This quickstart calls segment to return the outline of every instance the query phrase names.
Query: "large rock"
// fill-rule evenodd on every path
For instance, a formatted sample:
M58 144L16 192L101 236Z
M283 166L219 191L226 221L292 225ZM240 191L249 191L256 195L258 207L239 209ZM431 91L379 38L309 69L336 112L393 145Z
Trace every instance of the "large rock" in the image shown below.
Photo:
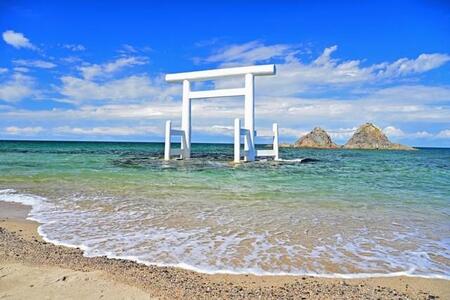
M338 146L334 143L332 141L330 137L326 131L321 128L317 127L316 127L309 133L297 140L293 146L293 147L300 148L314 148L331 149L338 148Z
M377 127L371 123L367 123L362 125L361 125L350 139L344 146L344 148L351 149L379 149L402 150L414 150L414 148L407 146L390 142L386 135Z

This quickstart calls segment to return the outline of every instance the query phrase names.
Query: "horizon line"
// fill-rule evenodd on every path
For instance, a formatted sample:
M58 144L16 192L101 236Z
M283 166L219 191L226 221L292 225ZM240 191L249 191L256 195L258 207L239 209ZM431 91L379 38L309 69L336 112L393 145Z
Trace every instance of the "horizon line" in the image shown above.
M147 141L125 140L54 140L48 139L50 140L41 139L43 140L35 139L0 139L0 142L70 142L77 143L75 142L84 143L125 143L148 144L160 144L164 145L164 141L159 142L153 141ZM192 142L192 144L207 144L228 145L233 145L233 142ZM450 149L450 147L442 146L410 146L416 148L423 148L428 149L426 148L437 149ZM326 150L330 149L312 148L298 148L292 147L288 149L311 149ZM339 148L335 149L330 150L361 150L361 149L354 149ZM258 145L268 145L271 143L255 143ZM384 150L382 149L373 149L374 150ZM181 144L175 142L174 144ZM366 151L367 149L362 149ZM369 149L368 150L373 150Z

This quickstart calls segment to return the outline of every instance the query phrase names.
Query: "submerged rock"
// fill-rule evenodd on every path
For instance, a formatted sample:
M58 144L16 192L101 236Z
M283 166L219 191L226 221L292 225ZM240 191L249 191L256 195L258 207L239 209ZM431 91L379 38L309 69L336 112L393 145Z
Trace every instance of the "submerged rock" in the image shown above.
M302 165L304 163L312 163L321 161L319 159L309 158L305 158L301 160Z
M339 147L336 144L332 142L331 138L326 131L319 127L316 127L309 133L297 140L293 146L297 148L313 148L330 149L334 149Z
M377 127L371 123L366 123L361 125L350 139L344 146L344 148L349 149L378 149L401 150L416 150L409 146L394 143L390 142L386 135Z

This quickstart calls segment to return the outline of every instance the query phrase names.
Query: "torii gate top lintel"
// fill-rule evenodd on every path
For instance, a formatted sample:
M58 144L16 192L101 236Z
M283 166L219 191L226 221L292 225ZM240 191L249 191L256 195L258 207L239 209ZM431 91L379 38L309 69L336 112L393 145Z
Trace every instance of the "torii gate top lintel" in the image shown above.
M182 82L183 86L182 107L182 116L181 129L171 129L171 121L167 121L166 125L165 142L165 160L169 160L171 155L179 154L181 159L190 158L191 148L191 100L198 99L238 96L244 96L244 128L241 127L239 118L235 120L235 161L240 162L240 137L244 134L244 159L247 161L253 161L258 156L271 156L278 160L278 128L276 123L273 127L273 150L255 150L255 134L256 136L254 116L255 114L254 91L254 76L274 75L277 72L274 64L269 65L261 65L219 69L167 74L165 78L167 82ZM244 76L245 84L244 88L233 88L196 91L191 90L191 81L201 81L212 80L220 78L232 77L233 76ZM176 135L181 137L181 149L177 151L171 149L171 135Z
M183 80L196 81L200 81L211 80L219 78L237 76L242 75L251 74L255 76L274 75L276 74L276 68L274 64L267 65L263 65L240 67L228 68L208 70L199 71L168 74L164 77L167 82L182 82Z

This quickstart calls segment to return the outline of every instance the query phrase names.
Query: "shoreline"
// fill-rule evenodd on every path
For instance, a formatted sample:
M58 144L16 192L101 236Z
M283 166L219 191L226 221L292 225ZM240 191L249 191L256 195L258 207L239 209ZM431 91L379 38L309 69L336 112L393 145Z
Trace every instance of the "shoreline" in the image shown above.
M274 298L300 298L327 299L332 298L359 299L363 298L374 299L390 299L394 298L411 299L419 299L450 298L450 281L443 279L426 278L407 276L377 277L349 279L294 275L254 275L232 274L206 274L175 267L150 266L127 260L102 257L85 257L81 249L55 245L44 241L37 231L39 223L25 219L32 207L21 204L0 201L0 287L15 274L22 278L26 274L37 273L27 281L16 280L6 286L6 291L0 288L0 296L23 292L24 285L52 273L59 274L68 273L61 278L69 278L66 285L73 288L69 291L79 297L84 297L82 293L86 281L90 281L94 290L99 286L104 286L103 292L110 291L109 297L120 298L121 292L113 293L118 288L133 299L148 299L153 296L162 299L225 298ZM60 296L67 292L60 281L55 281L54 291L48 293ZM39 296L34 289L30 288L31 295ZM49 272L41 273L33 271L43 269ZM30 285L39 287L39 283ZM7 274L3 274L5 270L9 270ZM45 292L40 297L46 296ZM76 294L78 289L80 294ZM19 294L14 294L20 298Z

